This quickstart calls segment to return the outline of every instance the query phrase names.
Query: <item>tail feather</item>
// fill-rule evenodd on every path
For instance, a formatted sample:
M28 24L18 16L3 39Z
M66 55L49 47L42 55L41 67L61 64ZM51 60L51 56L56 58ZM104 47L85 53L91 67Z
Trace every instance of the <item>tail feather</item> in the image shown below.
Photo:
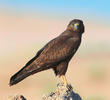
M10 78L10 83L9 84L10 86L14 85L18 83L27 77L41 71L45 70L50 69L50 67L42 66L37 66L37 65L33 63L29 65L24 67L14 75Z
M15 84L16 84L21 81L28 76L29 76L29 73L24 70L25 68L26 67L23 68L10 78L10 84L9 85L11 86Z
M29 76L40 71L40 67L39 69L35 64L31 64L31 65L23 67L23 68L10 78L10 82L9 85L11 86L15 84L16 84L24 79Z
M41 66L37 66L34 62L38 56L39 56L43 49L39 50L41 51L38 51L37 55L30 60L23 68L10 78L10 82L9 85L11 86L15 84L16 84L24 79L29 76L33 74L41 71L45 69L41 68Z

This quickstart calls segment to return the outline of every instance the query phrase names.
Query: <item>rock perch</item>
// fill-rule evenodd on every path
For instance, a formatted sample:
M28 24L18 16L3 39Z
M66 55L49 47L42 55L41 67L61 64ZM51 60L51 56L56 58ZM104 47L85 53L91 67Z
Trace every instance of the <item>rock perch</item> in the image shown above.
M67 88L64 84L59 84L58 83L57 88L55 92L52 92L48 94L43 96L42 99L43 100L82 100L80 96L76 93L74 92L72 86L70 85L69 84ZM9 96L8 100L27 100L24 96L20 95L12 95L14 96Z
M82 100L80 96L76 93L74 92L72 87L70 84L67 88L64 84L59 84L58 83L56 92L51 92L50 94L46 95L45 94L42 98L42 100Z
M15 94L16 95L12 95L8 97L8 100L27 100L23 95Z

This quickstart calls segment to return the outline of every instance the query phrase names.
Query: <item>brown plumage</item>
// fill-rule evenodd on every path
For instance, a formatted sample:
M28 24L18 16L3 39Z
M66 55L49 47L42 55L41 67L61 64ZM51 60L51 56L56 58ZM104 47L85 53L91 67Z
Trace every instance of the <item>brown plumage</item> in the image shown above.
M31 75L41 71L49 69L53 69L56 75L61 76L61 75L65 75L66 72L68 67L68 64L70 60L77 50L81 42L82 33L84 32L84 26L82 21L77 19L75 19L71 21L67 27L67 29L60 35L54 39L52 40L48 43L40 50L38 52L35 57L30 60L23 68L14 75L11 77L10 82L10 86L15 84L21 81L25 78Z

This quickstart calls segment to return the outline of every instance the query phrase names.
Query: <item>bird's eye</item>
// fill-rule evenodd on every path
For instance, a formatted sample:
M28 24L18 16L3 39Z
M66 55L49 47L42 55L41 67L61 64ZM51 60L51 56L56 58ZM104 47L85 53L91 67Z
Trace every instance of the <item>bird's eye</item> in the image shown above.
M75 23L74 26L74 30L77 30L79 27L79 23Z

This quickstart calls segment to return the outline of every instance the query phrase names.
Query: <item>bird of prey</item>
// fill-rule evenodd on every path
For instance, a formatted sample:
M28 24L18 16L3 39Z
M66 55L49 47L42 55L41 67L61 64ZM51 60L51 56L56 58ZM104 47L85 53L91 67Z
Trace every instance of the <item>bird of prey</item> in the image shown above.
M75 19L71 21L70 22L67 26L66 30L58 36L49 42L42 48L38 51L36 55L20 70L14 75L11 77L10 82L10 86L16 84L24 79L29 76L42 71L49 69L53 69L54 72L57 77L58 75L60 79L61 78L63 84L68 85L65 75L66 71L67 71L68 65L70 60L76 52L81 43L82 33L84 33L84 26L83 21L78 19Z

